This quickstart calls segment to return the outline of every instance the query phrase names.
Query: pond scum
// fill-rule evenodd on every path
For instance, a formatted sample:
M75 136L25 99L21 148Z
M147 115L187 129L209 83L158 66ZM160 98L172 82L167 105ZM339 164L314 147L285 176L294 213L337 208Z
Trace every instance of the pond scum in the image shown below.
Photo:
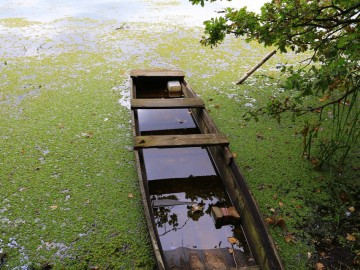
M270 95L282 95L276 89L278 72L274 66L278 63L293 63L307 56L276 55L241 86L232 84L269 51L254 43L246 43L242 39L228 38L224 44L212 50L198 44L203 29L178 26L173 24L127 23L120 26L114 21L102 21L68 18L46 23L36 23L21 19L0 19L0 124L0 269L153 269L154 263L146 229L138 185L132 146L129 100L129 70L136 68L177 68L183 70L190 85L204 100L212 118L221 131L229 136L232 150L266 219L278 225L270 227L286 269L307 269L315 248L308 233L298 226L314 212L313 202L330 201L327 185L327 176L313 170L311 165L301 159L301 136L294 133L301 128L286 118L280 125L274 120L262 117L258 123L242 121L242 116L248 107L257 107L265 104Z

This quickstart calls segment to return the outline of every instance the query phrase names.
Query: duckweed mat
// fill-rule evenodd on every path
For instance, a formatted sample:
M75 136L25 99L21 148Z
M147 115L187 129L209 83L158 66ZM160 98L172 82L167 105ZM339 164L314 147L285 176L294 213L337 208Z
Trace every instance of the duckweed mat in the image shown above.
M115 21L69 18L43 23L13 18L0 20L0 169L0 267L6 269L152 269L154 264L143 213L132 147L129 101L129 70L136 68L174 68L183 70L190 85L201 96L220 130L229 136L231 148L268 223L287 269L306 269L318 260L314 238L306 224L313 217L320 202L332 202L328 184L335 175L314 171L311 164L301 159L302 137L294 131L301 130L301 123L296 124L287 119L280 123L264 116L257 122L242 120L247 108L263 106L271 95L284 95L277 89L279 72L275 67L277 63L293 64L309 56L291 54L274 56L241 86L236 86L234 82L272 49L229 37L222 46L212 49L203 47L198 43L203 29L164 23L119 23ZM357 214L359 206L351 200L336 213L341 217L349 211L347 207L355 207L350 216ZM347 179L355 179L359 171L352 170ZM358 239L358 228L347 233ZM350 242L344 234L340 241ZM359 189L358 183L352 186Z

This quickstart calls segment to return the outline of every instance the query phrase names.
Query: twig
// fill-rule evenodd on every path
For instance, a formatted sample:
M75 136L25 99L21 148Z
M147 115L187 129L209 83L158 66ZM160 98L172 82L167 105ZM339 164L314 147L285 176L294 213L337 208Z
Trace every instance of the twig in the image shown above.
M268 54L255 66L247 72L241 78L236 84L240 84L242 83L254 72L270 58L278 51L274 50Z
M164 233L160 235L158 236L162 236L172 231L182 229L187 223L190 219L189 217L181 227L179 227L173 228L169 230L164 232Z

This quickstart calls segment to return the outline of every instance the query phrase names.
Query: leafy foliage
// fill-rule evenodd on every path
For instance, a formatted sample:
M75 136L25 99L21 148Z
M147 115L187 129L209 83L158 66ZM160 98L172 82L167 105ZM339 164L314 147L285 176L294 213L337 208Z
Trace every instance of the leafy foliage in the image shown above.
M249 115L256 118L260 114L268 114L280 120L280 116L285 112L290 112L295 120L297 116L311 113L319 114L316 123L305 122L302 133L304 137L304 155L310 159L310 151L313 140L322 129L324 122L331 120L332 128L327 137L321 141L321 152L319 164L331 163L332 158L336 157L338 161L343 162L349 150L350 146L355 144L359 136L359 116L358 95L360 83L359 61L360 35L360 3L356 0L273 0L269 3L265 3L260 14L247 11L246 7L239 9L226 8L224 17L216 18L204 22L206 35L202 37L201 44L208 46L216 46L222 42L227 34L232 34L245 37L247 41L255 40L267 46L275 46L281 53L292 51L296 53L311 52L311 57L303 61L298 69L283 64L281 71L288 75L286 81L280 87L294 94L282 98L272 97L266 107L250 111ZM191 0L193 4L199 3L203 5L205 0Z

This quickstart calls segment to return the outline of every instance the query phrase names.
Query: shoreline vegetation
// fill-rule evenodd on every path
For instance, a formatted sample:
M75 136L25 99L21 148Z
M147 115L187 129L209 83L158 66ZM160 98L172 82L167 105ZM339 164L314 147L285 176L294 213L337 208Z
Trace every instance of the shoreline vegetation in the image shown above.
M353 150L347 170L342 171L316 171L310 163L301 157L302 150L301 123L294 123L287 117L280 123L261 115L259 122L242 120L247 108L261 106L266 103L271 95L285 95L276 87L281 79L275 65L279 63L294 65L307 55L277 54L240 86L234 84L242 74L257 63L271 48L266 49L255 43L229 37L222 45L214 49L202 47L199 42L203 29L163 23L125 23L120 25L115 21L67 18L45 23L31 22L24 19L0 19L0 29L3 33L0 39L0 194L0 268L8 269L153 269L154 263L146 229L133 154L129 104L129 70L137 68L181 69L186 74L185 78L198 95L204 100L212 118L221 131L229 137L231 149L257 201L278 248L286 269L309 269L322 264L330 268L326 257L338 259L326 243L337 245L339 254L349 255L343 263L350 269L355 269L359 259L359 166L359 149Z

